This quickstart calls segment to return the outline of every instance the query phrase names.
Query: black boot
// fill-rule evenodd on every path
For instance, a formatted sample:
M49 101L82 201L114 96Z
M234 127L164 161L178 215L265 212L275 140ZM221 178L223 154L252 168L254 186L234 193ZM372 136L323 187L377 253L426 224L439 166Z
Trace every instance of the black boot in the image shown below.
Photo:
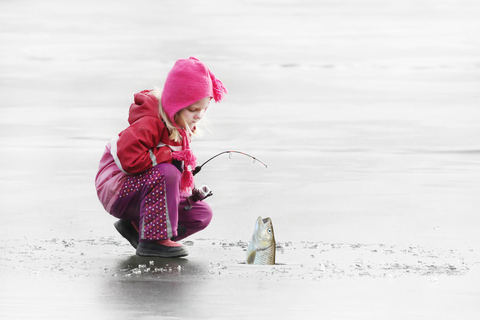
M137 248L139 243L139 234L137 229L134 224L134 222L130 220L118 220L118 221L114 223L114 225L118 232L126 239L127 239L134 248Z

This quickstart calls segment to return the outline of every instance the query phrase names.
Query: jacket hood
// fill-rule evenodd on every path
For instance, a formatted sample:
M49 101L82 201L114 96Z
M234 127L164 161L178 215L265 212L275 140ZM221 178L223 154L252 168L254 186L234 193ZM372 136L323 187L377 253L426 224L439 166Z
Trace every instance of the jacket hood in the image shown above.
M159 103L157 99L151 94L150 95L150 90L144 90L134 95L134 103L131 104L129 111L129 115L128 120L129 124L132 124L139 119L146 116L151 116L159 118Z

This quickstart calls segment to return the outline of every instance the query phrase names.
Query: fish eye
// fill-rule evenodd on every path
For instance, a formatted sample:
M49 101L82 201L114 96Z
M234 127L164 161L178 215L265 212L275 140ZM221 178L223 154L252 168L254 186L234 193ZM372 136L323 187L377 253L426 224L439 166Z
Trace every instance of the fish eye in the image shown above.
M270 230L269 228L267 232L270 234L272 232L271 228Z

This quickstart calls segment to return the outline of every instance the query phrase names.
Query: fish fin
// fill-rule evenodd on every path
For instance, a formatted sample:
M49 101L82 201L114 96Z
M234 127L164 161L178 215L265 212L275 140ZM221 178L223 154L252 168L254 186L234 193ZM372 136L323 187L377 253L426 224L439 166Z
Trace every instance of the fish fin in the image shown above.
M257 252L253 251L252 252L251 251L247 257L247 264L253 264L255 260L256 253Z

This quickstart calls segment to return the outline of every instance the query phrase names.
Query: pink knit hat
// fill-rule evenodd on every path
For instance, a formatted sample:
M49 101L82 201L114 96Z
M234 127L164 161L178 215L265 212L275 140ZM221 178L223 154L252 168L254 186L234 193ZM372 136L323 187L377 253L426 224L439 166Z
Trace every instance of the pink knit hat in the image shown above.
M216 102L220 102L228 92L220 80L217 79L203 63L194 57L187 59L183 59L177 60L175 64L167 76L161 98L162 107L169 118L172 124L176 125L174 118L175 114L181 110L195 103L204 98L209 97L213 98ZM178 151L173 153L173 158L183 162L185 164L181 182L181 190L187 192L191 191L194 185L193 178L191 171L195 169L196 163L196 159L191 150L189 144L189 139L185 130L179 128L183 142L183 151Z

